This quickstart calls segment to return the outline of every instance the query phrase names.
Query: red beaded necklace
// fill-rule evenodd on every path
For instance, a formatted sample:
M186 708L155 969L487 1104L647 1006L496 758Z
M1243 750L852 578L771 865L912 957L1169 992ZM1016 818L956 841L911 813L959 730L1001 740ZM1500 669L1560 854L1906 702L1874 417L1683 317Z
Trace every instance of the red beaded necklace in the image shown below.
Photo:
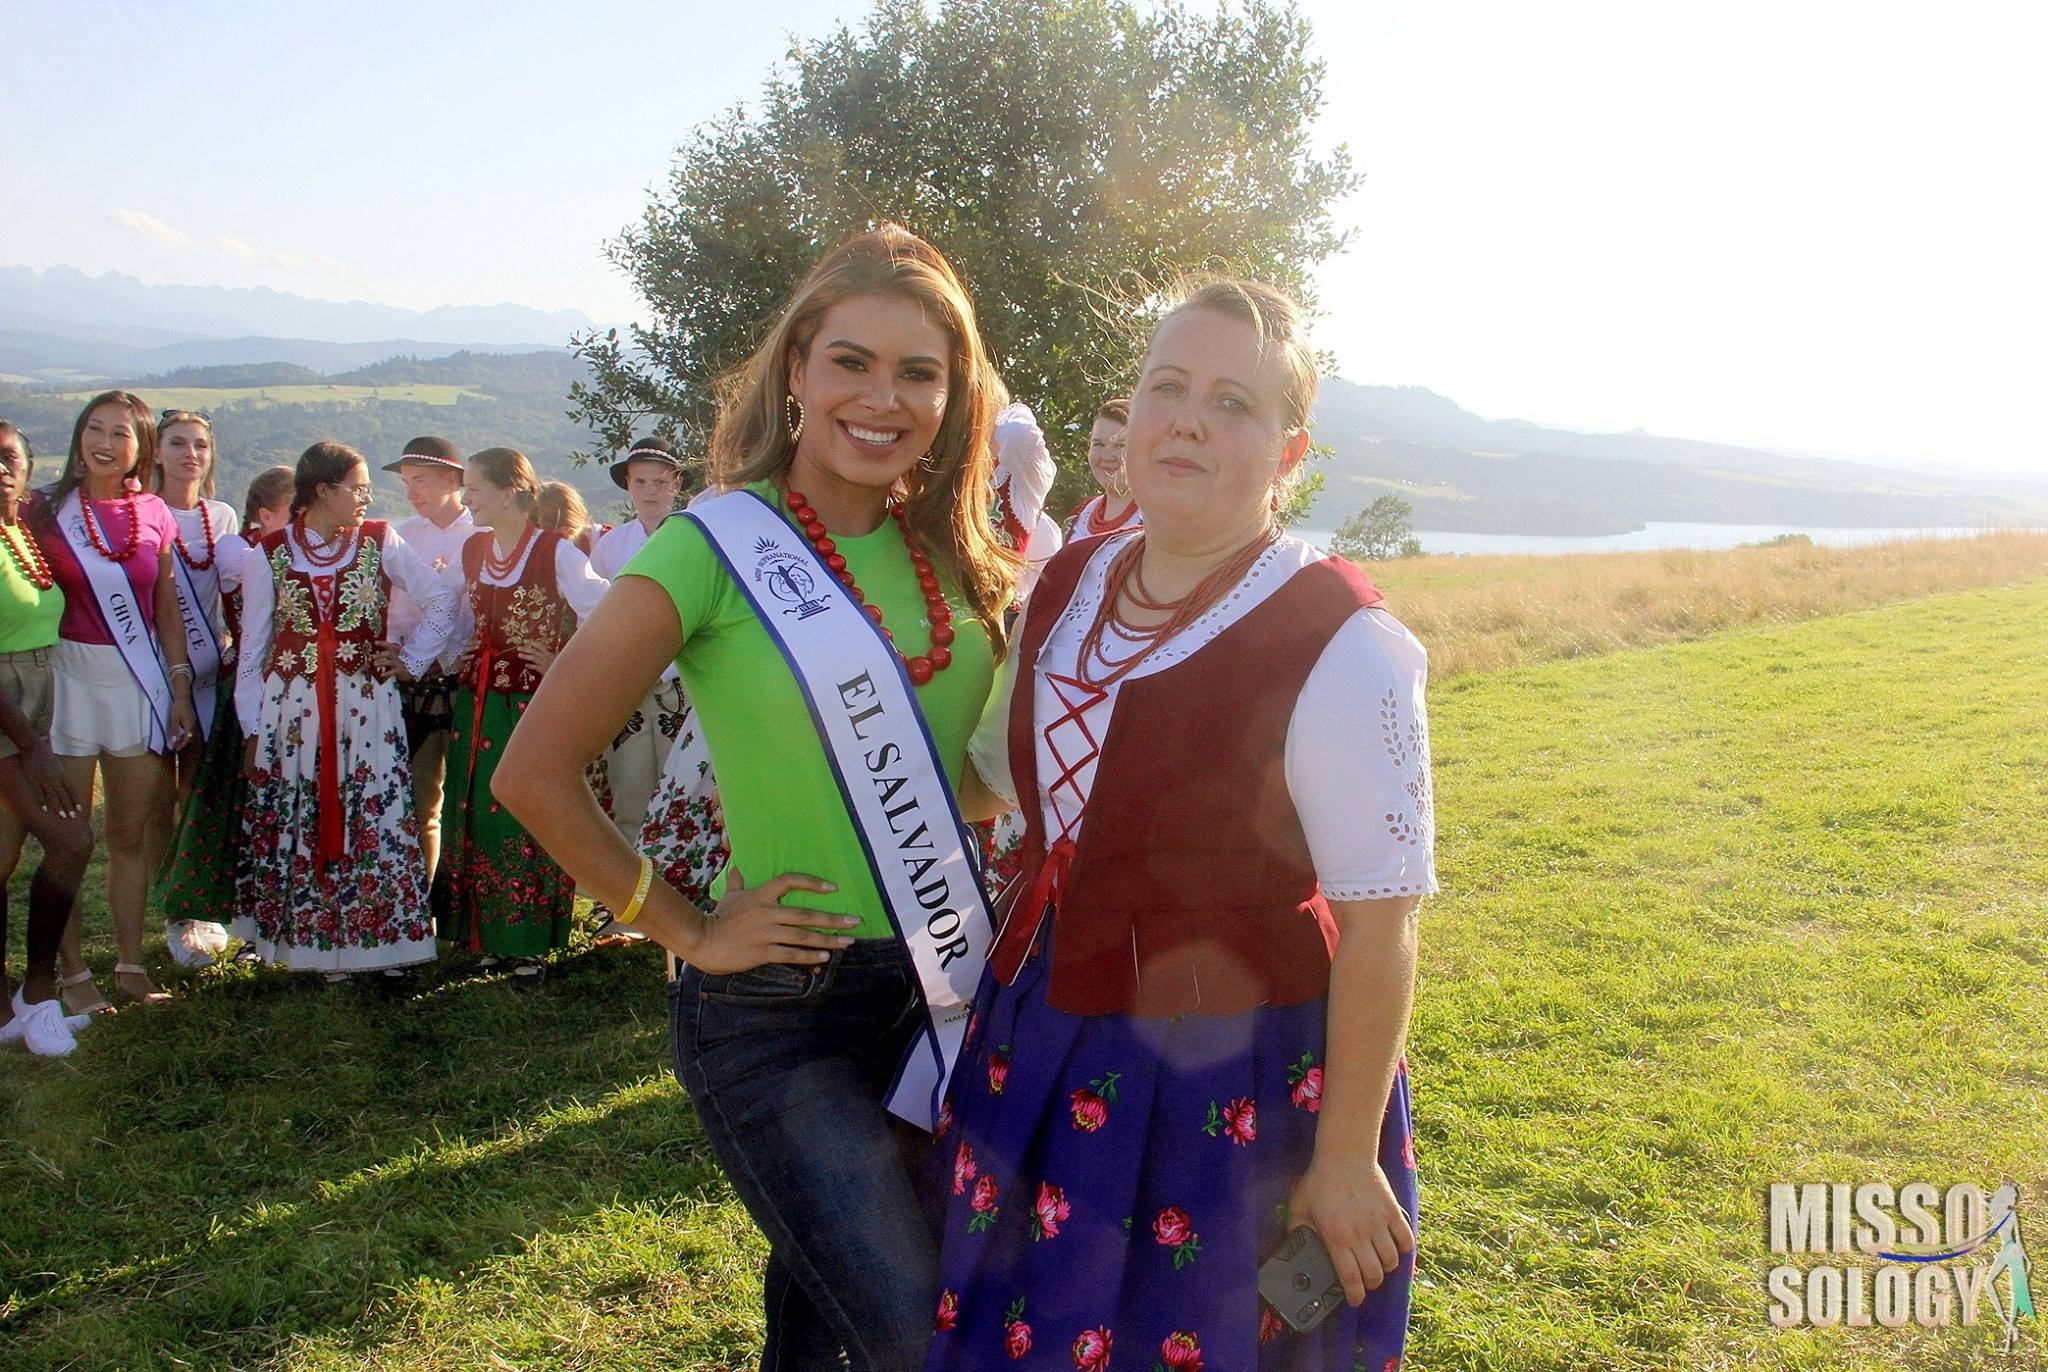
M82 488L79 493L84 525L90 542L102 556L116 563L123 563L134 555L139 545L140 521L136 506L137 494L131 490L120 497L126 501L130 527L126 545L118 554L109 548L98 521L94 516L91 499Z
M1107 499L1104 495L1095 507L1087 512L1088 533L1098 535L1116 531L1121 528L1128 522L1135 510L1135 505L1126 509L1123 515L1112 521L1106 519Z
M538 533L538 529L531 522L527 522L510 554L501 560L497 554L497 539L493 531L483 559L484 570L491 575L502 578L509 577Z
M39 591L50 589L54 582L53 575L35 539L17 525L0 526L5 532L4 538L12 560L25 578Z
M909 533L906 509L900 501L891 501L888 511L897 522L925 600L931 628L931 645L925 654L906 657L898 647L897 652L914 684L922 686L952 663L950 647L956 636L951 624L952 612L930 562ZM884 624L881 607L867 603L831 537L804 495L791 488L787 493L790 512L828 567L834 572L856 604L860 604L894 645L893 635Z
M195 506L200 517L206 553L203 560L194 559L180 532L175 539L175 545L182 561L193 571L203 571L213 567L216 556L216 540L205 501L202 497Z
M360 532L359 526L351 526L338 530L332 542L317 550L314 546L304 520L300 518L294 522L299 546L307 561L313 566L323 568L339 565L348 559L354 549L354 540L349 536Z

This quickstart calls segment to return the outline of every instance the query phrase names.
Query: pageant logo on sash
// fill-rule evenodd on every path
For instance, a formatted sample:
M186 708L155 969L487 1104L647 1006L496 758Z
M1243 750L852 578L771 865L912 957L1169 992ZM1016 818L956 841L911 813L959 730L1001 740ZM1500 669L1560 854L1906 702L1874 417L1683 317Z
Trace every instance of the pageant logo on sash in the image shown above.
M700 529L783 656L804 697L892 928L905 946L918 978L927 1014L926 1030L903 1061L886 1100L890 1111L931 1132L965 1033L971 1003L992 939L987 902L952 792L902 660L876 623L773 506L751 492L736 490L683 511ZM751 556L751 576L738 568Z
M757 556L752 575L777 599L787 604L784 615L794 615L801 621L828 610L828 602L817 597L818 579L805 556L784 548L774 540L764 537L756 540L754 547Z

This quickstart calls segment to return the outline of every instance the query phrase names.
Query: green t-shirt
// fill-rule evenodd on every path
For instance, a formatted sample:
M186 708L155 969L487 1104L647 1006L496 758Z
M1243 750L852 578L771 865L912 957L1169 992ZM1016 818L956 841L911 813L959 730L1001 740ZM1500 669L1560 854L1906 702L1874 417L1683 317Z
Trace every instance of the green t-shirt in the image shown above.
M805 873L837 884L834 894L790 893L786 904L861 917L855 937L892 936L872 874L802 694L780 652L694 521L671 517L620 573L645 577L658 583L676 604L684 645L675 662L711 752L734 865L752 885L784 873ZM948 779L957 787L967 746L991 687L996 664L986 631L941 571L955 613L952 663L916 692ZM833 540L869 604L878 605L900 648L913 656L929 643L924 599L896 521L886 518L873 534ZM752 488L781 507L771 487Z
M33 537L25 527L17 525L0 532L0 538L15 540L13 549L0 549L0 654L52 647L59 637L59 623L66 605L62 588L54 583L48 590L39 590L16 564L14 552L27 547Z

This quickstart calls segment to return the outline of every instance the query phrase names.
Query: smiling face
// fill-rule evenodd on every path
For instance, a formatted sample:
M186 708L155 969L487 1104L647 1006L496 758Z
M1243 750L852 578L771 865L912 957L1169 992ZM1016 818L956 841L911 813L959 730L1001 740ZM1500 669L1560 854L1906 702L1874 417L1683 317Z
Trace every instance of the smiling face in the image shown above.
M628 463L626 490L636 515L645 522L658 522L673 510L680 487L680 473L667 462L642 458Z
M201 422L187 420L172 423L162 428L159 435L159 461L167 481L186 483L203 481L213 461L213 436L209 426Z
M1126 426L1109 416L1099 416L1091 426L1087 465L1103 492L1121 494L1127 491L1124 469L1126 454Z
M468 503L474 522L481 527L495 529L502 524L516 525L524 519L511 490L496 484L480 473L473 473L467 482Z
M945 415L950 386L947 362L952 346L946 331L911 300L892 295L855 295L828 309L807 351L790 361L789 389L804 410L803 430L789 473L790 487L812 495L833 485L887 491L933 446Z
M17 432L0 433L0 507L11 513L29 482L32 463L27 457L23 441Z
M1293 426L1287 407L1286 368L1250 323L1204 308L1173 314L1153 335L1131 405L1126 468L1130 488L1144 511L1148 533L1191 548L1236 547L1265 527L1275 481L1299 463L1308 446L1308 430Z
M126 407L118 404L103 404L94 408L87 416L79 437L84 480L102 488L115 486L136 467L140 456L140 438L134 417Z

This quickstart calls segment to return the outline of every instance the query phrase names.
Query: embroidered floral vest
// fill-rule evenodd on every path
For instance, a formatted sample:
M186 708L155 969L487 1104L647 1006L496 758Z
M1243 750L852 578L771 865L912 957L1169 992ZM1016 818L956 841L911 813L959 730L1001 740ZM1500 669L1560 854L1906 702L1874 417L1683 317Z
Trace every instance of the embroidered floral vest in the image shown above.
M473 688L507 694L530 694L537 690L542 676L516 651L521 644L536 644L559 653L575 625L575 614L558 590L555 550L563 540L558 532L543 529L535 537L517 584L499 587L480 580L483 564L495 534L486 529L465 542L462 553L464 575L477 629L469 647L469 666L464 681ZM489 680L480 683L479 676L487 671Z
M365 520L349 562L329 570L307 571L295 567L291 542L294 525L265 536L259 545L276 585L276 607L268 673L287 679L316 677L323 629L332 635L335 670L352 675L371 675L376 644L383 639L391 586L383 570L382 541L388 526L384 521Z

